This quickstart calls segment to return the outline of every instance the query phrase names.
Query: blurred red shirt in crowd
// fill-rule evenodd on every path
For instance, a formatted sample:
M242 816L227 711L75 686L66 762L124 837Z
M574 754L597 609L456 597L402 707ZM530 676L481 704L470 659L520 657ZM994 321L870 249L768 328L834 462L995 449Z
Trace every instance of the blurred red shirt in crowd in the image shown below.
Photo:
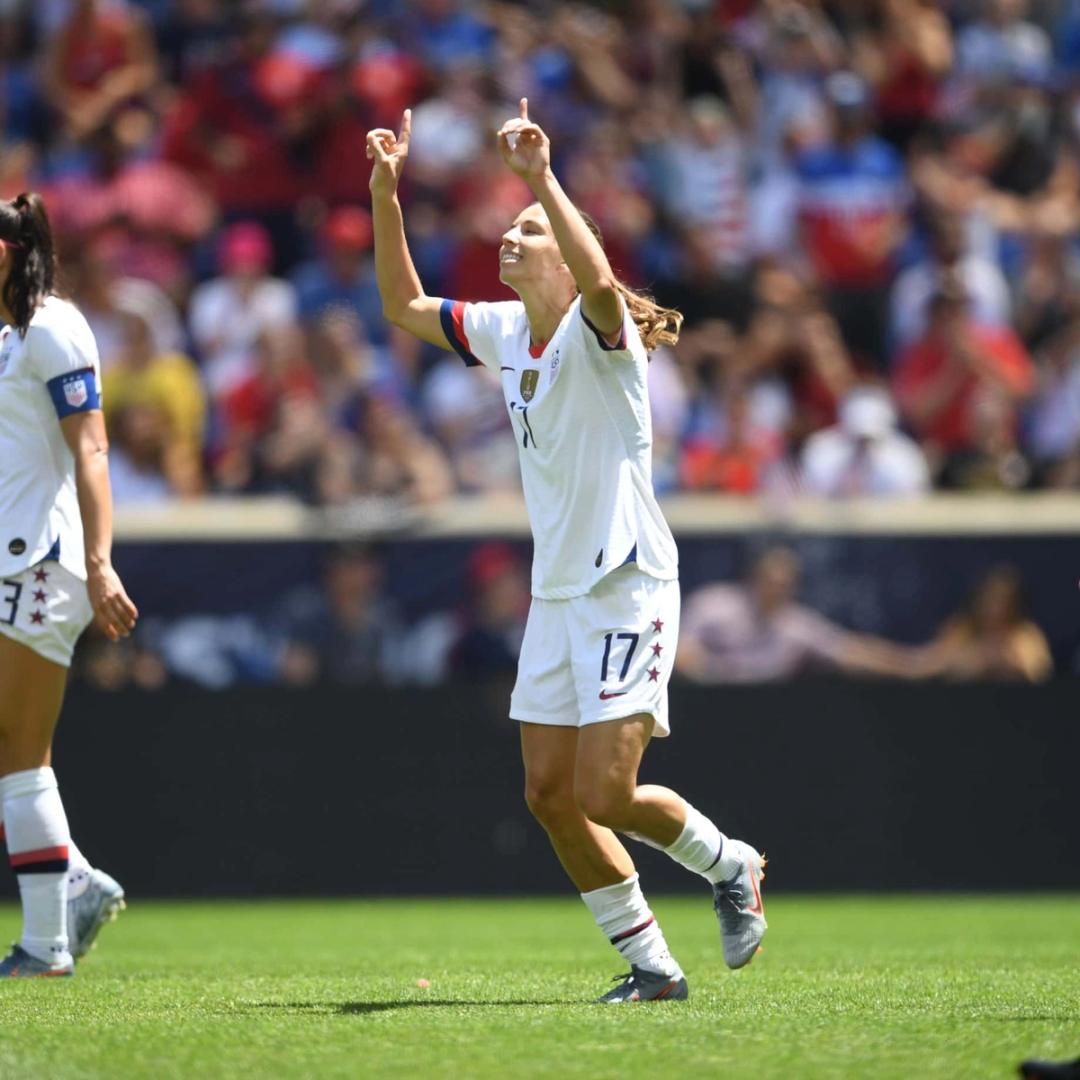
M1035 369L1028 353L1012 329L986 327L975 324L968 313L967 298L958 285L946 283L931 302L930 323L924 336L906 349L899 357L893 387L902 408L919 438L949 452L973 446L976 407L982 395L997 394L1016 405L1034 389Z

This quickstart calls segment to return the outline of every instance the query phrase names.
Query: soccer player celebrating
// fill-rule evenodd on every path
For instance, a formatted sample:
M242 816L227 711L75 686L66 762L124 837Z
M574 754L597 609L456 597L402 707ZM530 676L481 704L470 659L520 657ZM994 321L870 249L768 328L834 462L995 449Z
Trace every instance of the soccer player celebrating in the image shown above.
M17 876L23 908L23 938L0 964L0 977L73 975L74 960L85 953L100 929L123 905L123 891L111 877L91 867L72 842L51 762L51 746L75 642L92 618L112 641L131 632L138 614L111 564L111 503L97 351L91 330L77 308L54 294L55 262L50 224L39 196L22 194L10 202L0 201L0 324L0 464L0 807L10 862Z
M528 804L601 929L631 967L601 1002L685 999L688 984L643 896L632 861L616 832L645 841L711 882L726 963L736 969L752 960L766 927L760 896L763 858L746 843L725 837L712 822L670 789L636 783L640 762L650 737L668 735L667 690L678 633L679 599L676 545L654 497L651 478L651 422L646 376L649 349L676 340L682 317L619 283L606 258L598 230L576 210L551 171L548 137L529 117L525 98L518 116L504 124L497 137L504 162L528 184L537 201L522 210L501 238L500 277L521 299L509 302L463 303L426 296L408 251L397 187L409 149L410 113L406 110L400 134L378 128L368 134L378 284L387 318L425 341L456 351L467 365L484 365L499 374L517 439L525 498L534 538L532 601L509 713L520 725Z

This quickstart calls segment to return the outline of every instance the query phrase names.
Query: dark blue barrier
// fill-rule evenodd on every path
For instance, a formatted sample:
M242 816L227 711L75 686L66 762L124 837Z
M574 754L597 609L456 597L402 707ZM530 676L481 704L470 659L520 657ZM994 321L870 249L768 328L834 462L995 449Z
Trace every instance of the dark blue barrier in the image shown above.
M90 857L120 877L133 895L527 893L569 889L545 839L523 808L516 726L505 719L508 688L455 686L433 691L254 690L214 693L177 688L153 695L71 692L58 738L56 764L75 837ZM726 830L764 848L771 857L769 884L775 890L1080 888L1080 819L1076 773L1080 757L1080 681L1041 686L917 686L867 682L805 681L779 686L710 690L676 686L672 702L675 735L650 747L642 778L675 786ZM655 890L691 890L695 883L659 853L633 845L646 884Z
M1080 546L1073 536L941 536L803 535L784 539L799 551L804 566L801 600L848 627L912 642L924 641L963 603L980 577L997 562L1016 564L1024 579L1031 613L1049 637L1059 671L1073 671L1080 644ZM293 586L317 581L328 546L312 543L186 543L121 544L116 561L143 612L166 617L192 613L270 612L276 599ZM409 619L461 605L466 590L468 557L476 541L400 539L383 543L387 589ZM679 539L683 597L701 584L738 577L756 554L777 537L729 534ZM515 543L526 563L532 554L529 543Z

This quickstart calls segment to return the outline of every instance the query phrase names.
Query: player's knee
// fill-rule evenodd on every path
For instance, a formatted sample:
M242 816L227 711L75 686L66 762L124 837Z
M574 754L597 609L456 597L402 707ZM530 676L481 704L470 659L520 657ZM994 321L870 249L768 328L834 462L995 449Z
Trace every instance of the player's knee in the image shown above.
M571 791L563 778L527 777L525 789L525 801L531 813L543 825L554 825L577 812Z
M576 805L584 815L595 824L617 831L623 831L628 825L632 800L631 794L619 788L599 786L580 787L575 792Z

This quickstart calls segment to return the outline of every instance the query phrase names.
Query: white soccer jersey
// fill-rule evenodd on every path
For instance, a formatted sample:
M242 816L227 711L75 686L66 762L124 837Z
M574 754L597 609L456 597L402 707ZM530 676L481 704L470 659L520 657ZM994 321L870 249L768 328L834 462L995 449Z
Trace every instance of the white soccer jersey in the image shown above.
M587 594L608 572L633 559L648 576L667 581L677 578L677 547L655 498L652 485L652 427L646 377L648 357L630 313L625 311L621 339L611 347L585 317L577 298L542 351L532 347L524 306L520 301L489 303L442 302L441 321L447 339L468 365L482 364L500 373L507 407L516 433L524 493L534 539L532 595L544 599L565 599Z
M74 458L64 439L59 420L74 413L100 407L99 360L94 338L84 317L72 303L50 296L33 317L24 339L11 326L0 329L0 576L15 574L53 554L63 567L82 580L86 578L83 532L76 492Z

